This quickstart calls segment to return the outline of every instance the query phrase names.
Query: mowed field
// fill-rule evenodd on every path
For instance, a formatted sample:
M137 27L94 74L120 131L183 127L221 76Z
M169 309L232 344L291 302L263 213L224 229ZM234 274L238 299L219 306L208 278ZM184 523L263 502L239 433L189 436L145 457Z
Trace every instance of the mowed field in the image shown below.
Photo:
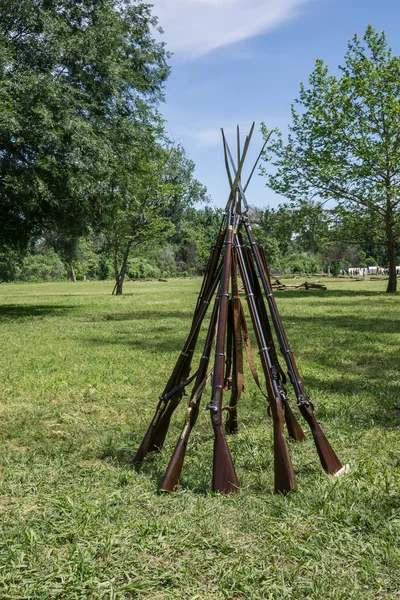
M328 280L328 291L289 291L276 293L286 331L323 428L341 460L351 465L351 473L337 480L323 473L309 431L305 444L289 443L299 491L286 496L273 495L272 428L264 400L247 374L246 389L239 412L239 434L228 439L241 487L240 494L225 497L211 493L213 435L208 413L202 410L188 448L179 492L161 496L156 491L185 418L185 399L175 414L163 453L150 456L138 470L130 462L147 428L157 402L186 337L201 280L127 283L123 297L111 297L112 282L0 285L0 599L50 599L243 600L247 599L379 600L400 598L400 296L385 295L385 282Z

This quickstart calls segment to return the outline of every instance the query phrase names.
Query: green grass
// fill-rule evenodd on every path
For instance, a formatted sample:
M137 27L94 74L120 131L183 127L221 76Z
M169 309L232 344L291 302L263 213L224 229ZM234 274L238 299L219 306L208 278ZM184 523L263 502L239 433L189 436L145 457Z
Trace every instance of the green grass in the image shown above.
M210 494L213 439L208 413L202 411L189 445L179 493L159 496L157 489L181 427L185 408L177 409L163 453L151 456L135 471L129 460L141 441L187 333L200 280L177 280L166 283L128 283L123 297L110 297L111 283L0 285L0 445L0 599L47 599L246 600L250 599L377 600L400 598L400 298L384 294L385 282L328 280L328 291L285 291L276 294L287 333L322 426L340 458L351 465L352 473L338 480L322 472L310 434L304 444L289 443L300 490L285 497L273 495L272 429L263 400L248 376L239 416L240 432L228 439L241 485L240 494L226 497Z

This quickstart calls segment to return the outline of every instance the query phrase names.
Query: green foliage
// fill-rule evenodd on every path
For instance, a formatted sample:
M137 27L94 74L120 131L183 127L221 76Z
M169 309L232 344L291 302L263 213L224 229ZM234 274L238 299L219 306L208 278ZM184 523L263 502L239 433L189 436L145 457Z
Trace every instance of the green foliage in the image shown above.
M280 266L283 272L300 274L303 273L314 273L319 272L320 266L315 256L304 253L300 254L290 254L284 257Z
M140 150L144 156L138 166L136 177L126 181L124 187L119 187L117 192L113 192L110 209L103 220L104 229L107 233L109 247L113 249L115 270L117 285L117 294L122 293L122 286L130 252L140 249L141 253L169 242L179 241L179 249L184 256L178 257L179 269L187 271L187 263L193 263L192 269L198 270L196 240L191 237L192 231L185 231L186 217L192 215L190 208L192 204L206 199L206 190L194 177L194 163L187 158L182 147L164 147L154 144L150 137L147 148L142 144ZM196 239L204 234L196 232Z
M326 271L329 265L332 273L337 274L343 269L346 270L350 267L367 267L365 251L358 245L350 245L338 242L326 244L322 249L320 254L323 267Z
M286 261L288 265L293 259L293 254L304 254L313 255L320 251L330 237L330 214L320 204L310 201L302 201L297 204L284 203L276 208L259 209L252 207L250 214L251 222L255 224L256 238L265 248L267 257L272 265L285 265L285 257L292 256Z
M378 264L375 258L371 257L367 257L365 260L366 267L367 266L378 266Z
M33 0L10 0L0 6L0 231L3 238L14 244L20 243L31 234L38 234L43 228L58 229L75 236L84 233L90 223L96 223L108 206L108 189L110 185L119 186L122 179L128 178L133 153L126 150L135 144L139 145L143 136L156 135L161 126L157 108L169 70L166 64L167 56L164 45L153 40L153 31L157 24L149 5L111 0L64 1L61 6L53 2L37 2Z
M160 269L143 258L137 257L139 258L133 258L129 261L127 273L129 277L134 279L147 278L151 278L160 277L161 275Z
M213 209L208 206L203 209L197 210L189 207L184 213L179 226L177 233L174 237L176 241L176 258L182 269L196 273L201 273L205 270L211 251L213 245L217 237L222 218L222 211Z
M24 257L23 254L16 249L12 247L3 246L3 250L0 250L0 282L11 282L17 280L20 272L20 268Z
M301 85L299 97L292 108L292 123L289 129L288 143L284 144L281 135L274 136L267 152L267 160L274 156L275 173L268 176L268 185L296 203L307 198L316 198L322 201L333 200L338 204L340 213L347 212L349 220L361 214L380 241L385 243L390 270L388 291L396 291L395 263L397 249L400 243L400 199L397 191L400 181L400 58L392 54L384 33L378 33L369 25L364 38L365 46L356 35L349 43L344 65L340 69L340 76L331 75L322 61L317 60L315 69L309 79L309 88ZM264 134L268 133L264 125Z
M164 283L126 283L128 293L120 298L110 297L110 282L0 285L0 334L3 344L0 357L1 471L0 589L2 598L121 600L291 600L395 600L400 588L400 431L399 427L400 391L399 371L400 319L398 300L384 293L383 282L326 281L328 291L288 291L276 294L284 326L324 431L341 460L351 464L351 473L339 479L324 475L309 431L304 444L288 443L300 490L287 496L273 495L273 434L264 399L246 370L246 390L239 408L239 434L228 439L241 487L239 494L227 497L211 493L213 439L209 413L202 409L187 448L179 493L161 496L156 491L184 422L187 397L175 412L163 452L150 456L137 471L130 462L152 417L157 399L176 361L189 328L201 280L180 280ZM206 389L203 407L210 397Z
M179 274L176 262L175 249L171 244L167 244L152 250L148 253L148 259L153 265L157 265L160 270L162 277L173 277Z
M66 270L65 266L53 249L45 249L34 254L28 254L24 260L19 275L19 279L22 281L49 281L53 279L63 279L66 275Z
M168 155L162 175L163 182L168 186L168 201L163 211L163 215L171 220L176 229L176 233L173 241L179 240L179 227L184 214L187 218L187 209L196 204L209 202L206 188L194 177L195 166L194 162L187 157L184 148L180 145L170 147L167 151Z

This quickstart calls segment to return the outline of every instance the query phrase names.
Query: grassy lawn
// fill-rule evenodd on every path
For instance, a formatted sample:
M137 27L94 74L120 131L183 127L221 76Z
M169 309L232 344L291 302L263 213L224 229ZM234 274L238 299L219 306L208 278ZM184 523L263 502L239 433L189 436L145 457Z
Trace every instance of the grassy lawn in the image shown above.
M352 473L338 480L323 473L309 432L305 444L289 444L300 490L285 497L273 495L272 427L267 416L265 403L248 376L239 416L240 433L228 439L241 485L241 494L226 497L210 494L213 440L209 414L202 411L188 449L179 493L161 496L156 491L183 423L185 404L177 410L162 454L150 456L137 471L129 462L139 444L187 334L200 280L173 280L167 283L127 283L123 297L111 297L112 282L0 285L0 437L0 599L101 599L242 600L255 599L371 600L400 598L400 298L384 294L385 282L328 280L328 291L286 291L275 294L301 372L315 404L317 416L340 459L351 464Z

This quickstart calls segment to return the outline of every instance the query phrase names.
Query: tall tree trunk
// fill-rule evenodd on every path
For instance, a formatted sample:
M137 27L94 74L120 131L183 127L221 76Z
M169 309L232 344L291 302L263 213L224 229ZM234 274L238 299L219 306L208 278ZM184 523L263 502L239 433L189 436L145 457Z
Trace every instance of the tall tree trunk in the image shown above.
M389 264L389 278L386 292L393 293L397 291L397 284L396 263L396 259L397 249L393 239L389 239L387 245Z
M115 295L122 295L122 291L124 280L126 274L127 262L129 255L130 250L131 248L131 244L128 244L125 250L123 255L123 259L121 269L118 274L116 280Z
M65 257L70 269L71 279L75 284L77 280L73 264L73 261L76 255L76 251L78 240L78 238L67 238L64 242L64 247Z
M389 278L386 292L391 293L395 293L397 290L396 258L397 245L393 230L393 209L391 199L391 193L389 175L387 181L387 196L386 213L385 224L387 248L389 265Z
M74 269L72 260L70 261L69 262L71 277L72 280L75 284L77 281L75 271Z
M119 250L119 244L118 235L116 231L114 233L114 254L113 258L114 268L114 276L116 281L118 281L119 272L118 268Z

